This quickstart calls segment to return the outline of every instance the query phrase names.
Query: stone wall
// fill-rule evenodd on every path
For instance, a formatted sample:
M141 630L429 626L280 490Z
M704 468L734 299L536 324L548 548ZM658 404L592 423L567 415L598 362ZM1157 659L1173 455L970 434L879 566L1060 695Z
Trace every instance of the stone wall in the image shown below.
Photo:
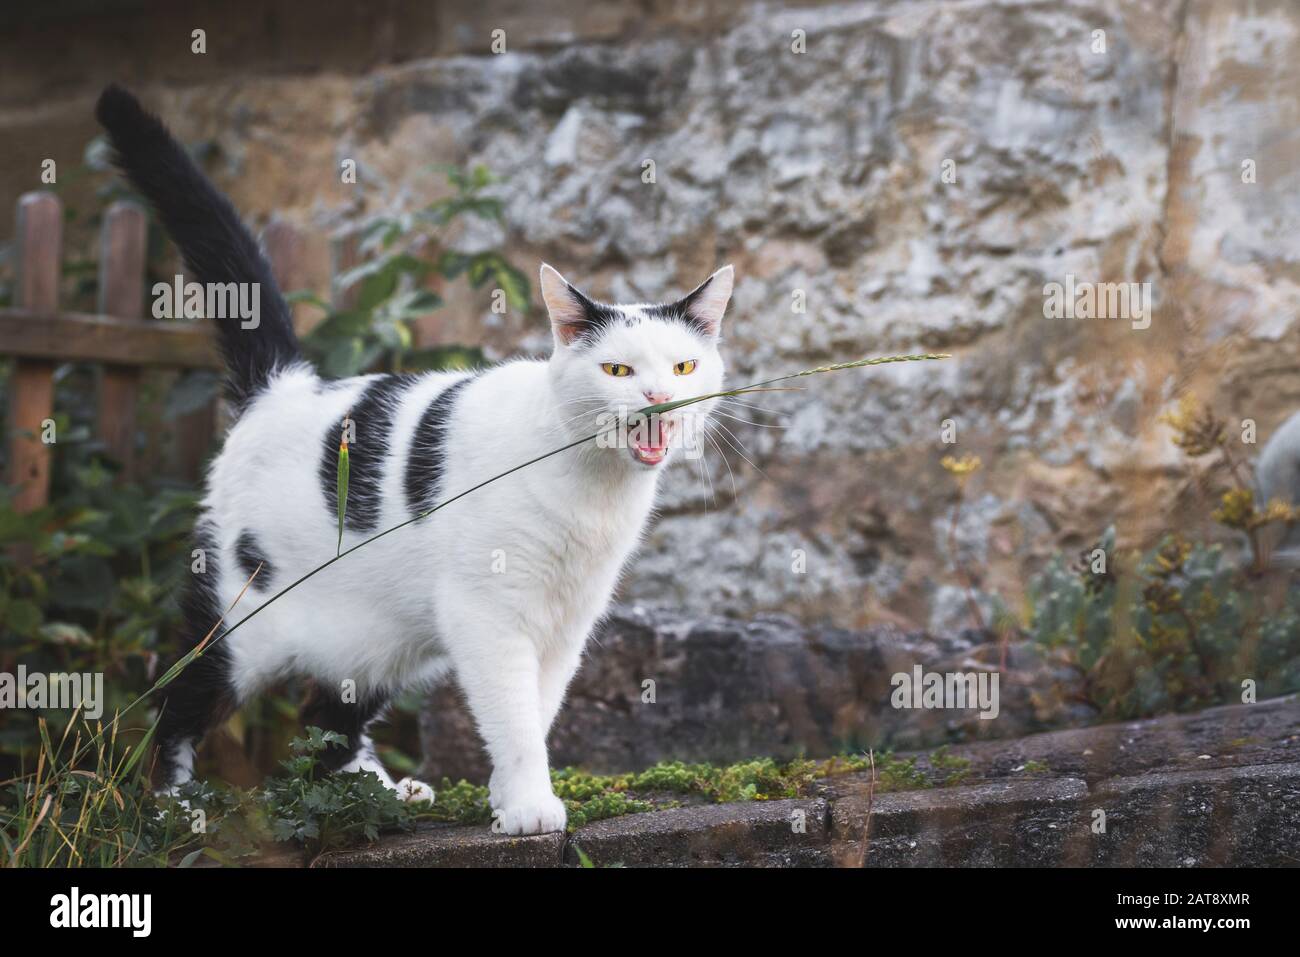
M599 773L619 773L673 760L727 764L761 755L781 760L851 753L870 747L899 751L960 741L1015 737L1046 729L1095 723L1100 714L1088 701L1084 676L1063 651L1048 650L1028 639L1001 644L988 635L968 630L938 638L885 625L857 631L833 627L803 626L785 615L769 614L749 622L719 617L694 618L664 609L616 606L597 630L548 738L552 766L577 766ZM450 681L432 692L420 715L421 779L488 781L491 766L459 689ZM917 667L932 673L998 672L995 707L983 706L972 697L968 707L931 710L896 707L894 674L912 675Z
M387 3L372 17L357 17L352 4L262 1L237 19L222 5L120 4L87 18L76 3L4 15L0 200L35 186L42 157L73 165L92 133L92 97L106 79L131 81L185 139L216 144L212 174L257 223L275 212L311 231L301 281L324 284L329 231L377 211L416 208L445 189L434 163L485 163L504 179L505 227L461 234L462 248L501 243L521 265L547 259L598 296L637 299L678 295L723 262L735 262L739 281L725 334L736 382L839 358L920 349L955 353L953 361L826 377L761 403L785 416L742 413L785 430L728 420L748 457L710 455L705 473L678 466L663 513L624 586L625 597L705 614L779 610L848 627L880 622L945 629L970 623L950 558L950 538L984 594L1000 594L1015 613L1027 578L1055 551L1083 548L1114 520L1123 545L1146 544L1167 527L1206 528L1209 508L1157 417L1189 389L1233 420L1256 419L1261 443L1300 402L1295 323L1300 295L1300 9L1286 0L1098 0L1094 2L874 2L843 4ZM1045 319L1043 285L1076 280L1151 282L1156 312L1144 331L1123 320ZM485 298L459 292L426 332L483 345L497 357L548 346L542 314L492 317ZM953 481L938 462L948 452L982 457L953 532ZM187 54L191 27L208 29L207 57ZM359 160L361 186L339 183L341 158ZM492 29L506 30L507 53L488 52ZM941 443L942 420L956 421L957 445ZM656 161L657 183L642 183L643 160ZM806 574L791 572L795 549L807 552ZM806 31L806 53L791 51L795 30ZM1093 53L1094 30L1105 31L1106 53ZM1242 182L1243 161L1254 161L1255 182ZM806 296L806 314L791 310L796 290Z

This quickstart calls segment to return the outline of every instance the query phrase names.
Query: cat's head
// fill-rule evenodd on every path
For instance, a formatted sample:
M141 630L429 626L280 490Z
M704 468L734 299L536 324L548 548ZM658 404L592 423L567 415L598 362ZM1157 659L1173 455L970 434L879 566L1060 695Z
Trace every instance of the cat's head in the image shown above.
M573 439L608 427L611 420L647 406L717 392L721 387L725 370L719 350L721 323L733 289L733 267L721 268L685 297L667 304L610 305L594 301L565 280L555 269L543 264L539 281L556 343L549 366L564 433ZM620 454L639 468L654 469L666 462L671 451L703 441L701 429L716 400L709 400L664 414L651 423L635 417L625 422L608 454Z

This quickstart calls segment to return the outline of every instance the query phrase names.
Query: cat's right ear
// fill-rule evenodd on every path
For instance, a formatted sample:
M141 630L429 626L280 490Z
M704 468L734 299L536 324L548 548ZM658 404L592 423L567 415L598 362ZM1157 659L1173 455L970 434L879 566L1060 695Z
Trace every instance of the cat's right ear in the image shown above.
M555 339L558 345L568 346L581 337L588 328L590 319L587 307L588 298L566 281L560 273L544 262L540 270L540 286L544 303L548 311Z

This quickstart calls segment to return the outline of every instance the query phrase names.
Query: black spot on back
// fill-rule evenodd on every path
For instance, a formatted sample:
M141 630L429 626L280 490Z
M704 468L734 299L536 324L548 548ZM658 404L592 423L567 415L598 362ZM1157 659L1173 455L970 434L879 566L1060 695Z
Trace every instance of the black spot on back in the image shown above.
M413 515L417 515L436 505L447 457L446 440L449 422L458 396L473 378L465 378L449 386L432 401L422 416L416 430L407 463L405 481L408 507Z
M409 375L390 375L377 379L367 386L348 415L354 426L352 440L349 445L349 472L345 521L346 529L359 532L376 531L381 513L381 485L389 449L394 415L401 395L417 378ZM337 484L338 454L344 423L340 421L329 428L324 435L324 448L319 468L319 476L329 516L337 522Z
M252 581L252 587L257 590L266 590L269 586L274 570L264 551L250 531L244 530L238 537L235 547L235 556L237 564L246 580L258 571L257 577Z

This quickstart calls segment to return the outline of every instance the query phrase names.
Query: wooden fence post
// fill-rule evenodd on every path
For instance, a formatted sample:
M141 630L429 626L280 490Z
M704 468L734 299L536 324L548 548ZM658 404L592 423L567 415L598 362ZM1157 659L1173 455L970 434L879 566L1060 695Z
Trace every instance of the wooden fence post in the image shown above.
M362 233L358 230L347 230L336 234L331 240L331 304L336 311L343 311L355 304L358 287L355 285L345 290L340 287L338 281L340 276L362 262L360 247Z
M53 417L53 377L55 362L20 358L15 361L11 380L9 409L10 453L10 481L16 488L12 504L18 512L29 512L48 503L51 449L43 440L44 423ZM54 314L58 307L61 264L62 213L60 200L53 194L46 192L25 193L19 200L16 223L17 278L16 301L18 306L40 313Z
M140 319L143 315L147 224L146 214L138 204L127 201L117 201L108 209L103 224L100 247L98 312L119 318ZM138 476L135 446L137 396L140 374L138 366L105 365L100 376L98 394L98 432L109 453L123 467L118 479L130 481Z
M298 289L302 281L303 237L290 222L274 215L262 233L261 240L274 277L282 292L287 294ZM290 307L296 329L298 308Z

